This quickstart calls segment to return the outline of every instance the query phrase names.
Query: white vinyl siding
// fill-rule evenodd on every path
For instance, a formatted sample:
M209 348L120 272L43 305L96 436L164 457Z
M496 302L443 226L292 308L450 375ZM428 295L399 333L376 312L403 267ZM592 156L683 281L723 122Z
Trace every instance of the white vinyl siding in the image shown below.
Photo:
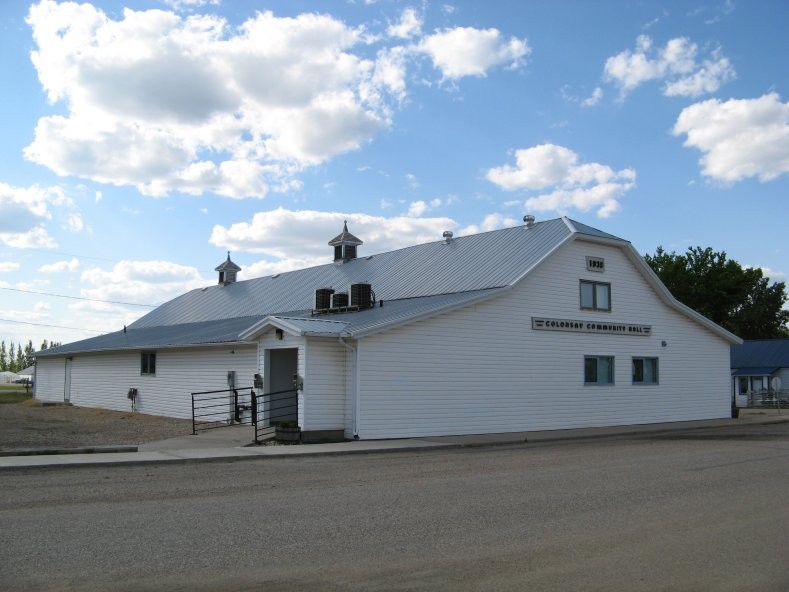
M307 344L307 371L305 377L305 405L303 430L340 430L345 428L345 372L346 349L335 339L309 338Z
M620 249L578 240L566 245L506 294L480 303L359 340L360 438L487 433L647 423L728 417L730 413L729 390L729 343L662 302ZM600 320L651 325L651 336L592 334L531 330L532 316L596 321ZM618 298L614 313L578 309L578 279L609 282ZM599 352L620 360L615 366L614 385L591 392L584 384L581 363L585 356ZM630 359L634 356L660 357L661 384L647 390L632 383ZM586 271L586 255L606 258L605 274Z
M50 402L63 402L64 398L65 357L59 357L57 358L40 358L36 363L36 371L34 387L34 396L36 400Z
M157 350L156 375L141 375L141 352L137 351L73 355L71 374L71 403L76 406L101 408L120 411L131 411L131 403L127 396L130 387L139 390L134 407L139 413L191 419L191 392L227 389L227 371L236 371L236 383L238 387L251 387L256 367L256 346L229 346L219 348L163 349ZM36 363L43 380L36 388L36 399L50 401L62 401L64 358L40 358ZM60 386L52 388L56 381Z

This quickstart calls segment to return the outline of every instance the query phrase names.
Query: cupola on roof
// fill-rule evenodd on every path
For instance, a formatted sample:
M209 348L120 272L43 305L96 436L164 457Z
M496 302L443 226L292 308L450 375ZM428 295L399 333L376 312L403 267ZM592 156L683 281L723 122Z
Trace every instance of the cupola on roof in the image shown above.
M218 281L219 285L226 285L236 282L237 274L241 269L238 265L231 261L230 257L230 253L228 250L227 258L228 259L214 269L219 272L219 276Z
M349 232L347 225L347 221L345 221L342 233L327 243L334 248L334 261L348 261L357 257L357 246L362 245L363 241Z

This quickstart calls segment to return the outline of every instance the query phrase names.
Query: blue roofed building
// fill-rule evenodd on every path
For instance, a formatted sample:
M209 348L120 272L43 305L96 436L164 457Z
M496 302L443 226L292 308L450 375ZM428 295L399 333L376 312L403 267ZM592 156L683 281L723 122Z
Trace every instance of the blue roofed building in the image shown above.
M227 388L228 383L269 393L294 385L294 417L304 431L348 438L382 438L523 431L720 418L730 415L729 347L740 339L674 299L628 241L564 217L538 222L528 215L522 226L457 237L446 231L441 240L383 253L363 254L363 242L345 228L328 244L326 265L237 282L238 267L228 258L219 268L219 283L182 294L119 331L39 352L36 373L36 398L113 409L129 409L127 391L135 389L137 411L185 418L191 416L190 392Z
M763 340L750 340L731 346L730 361L732 380L732 386L737 408L772 406L789 397L784 391L784 385L789 385L789 339L767 339Z

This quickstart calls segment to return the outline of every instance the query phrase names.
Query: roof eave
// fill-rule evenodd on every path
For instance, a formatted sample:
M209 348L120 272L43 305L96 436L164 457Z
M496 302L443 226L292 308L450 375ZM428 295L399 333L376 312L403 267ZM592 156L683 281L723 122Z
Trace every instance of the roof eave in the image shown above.
M49 353L48 351L35 352L34 358L46 358L67 357L82 354L107 353L152 350L177 349L205 348L212 347L256 345L256 342L245 340L235 340L231 341L220 341L197 343L167 344L156 344L134 345L116 347L92 348L70 351Z

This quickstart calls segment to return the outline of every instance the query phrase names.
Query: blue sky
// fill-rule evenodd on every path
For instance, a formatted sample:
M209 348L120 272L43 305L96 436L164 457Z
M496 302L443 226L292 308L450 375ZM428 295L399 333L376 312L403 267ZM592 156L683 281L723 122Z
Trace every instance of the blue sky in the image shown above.
M461 235L519 224L525 213L544 219L565 215L627 239L642 253L710 246L747 265L761 267L772 280L786 281L789 171L788 5L784 0L480 2L160 0L83 2L0 2L0 339L68 342L119 329L157 305L188 290L217 282L215 268L230 253L245 279L328 262L333 254L326 243L347 223L368 254L439 239L445 229Z

